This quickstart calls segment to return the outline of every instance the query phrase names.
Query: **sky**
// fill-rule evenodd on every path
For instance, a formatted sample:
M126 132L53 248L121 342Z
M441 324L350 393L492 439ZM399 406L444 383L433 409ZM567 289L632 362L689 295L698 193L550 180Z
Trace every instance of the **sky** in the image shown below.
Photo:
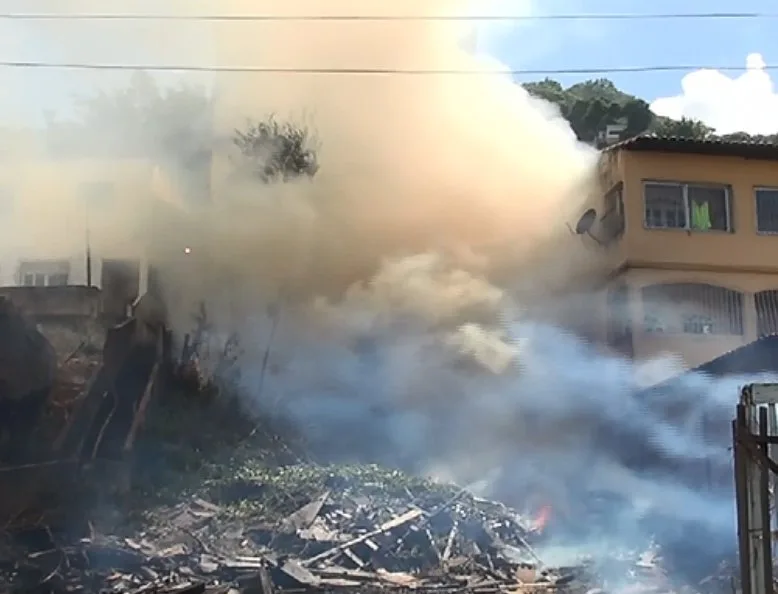
M196 22L136 21L130 22L108 21L74 22L7 20L0 19L0 49L3 61L76 63L181 65L185 67L209 65L212 59L212 49L205 25ZM0 67L0 122L5 123L32 119L39 123L43 109L64 116L72 115L74 97L92 94L98 90L109 90L128 81L132 71L99 71L5 68ZM118 0L99 2L92 0L0 0L0 14L62 14L71 11L79 13L111 13L111 3L118 5ZM170 13L175 11L165 8L180 0L133 0L133 10L140 14ZM189 82L206 83L207 79L202 74L156 73L156 77L164 83L184 78ZM219 13L202 0L190 0L192 4L203 4L202 14ZM119 6L118 12L127 13Z
M480 50L489 52L513 69L547 70L665 65L699 65L743 67L741 72L648 72L607 74L620 89L649 101L658 114L678 118L683 116L701 119L722 133L742 130L753 133L778 133L778 97L770 77L778 72L759 70L760 64L778 64L778 37L774 33L778 18L745 20L709 19L607 21L602 20L544 21L530 20L483 27L479 36ZM128 63L154 60L184 65L208 63L210 49L195 24L143 23L135 27L177 27L176 33L166 36L165 47L145 47L126 38L122 44L114 26L93 23L85 33L80 24L0 21L0 49L5 60L34 61L72 61ZM728 0L654 0L650 3L633 0L490 0L474 11L508 14L534 15L618 13L654 13L747 12L778 13L775 0L741 0L735 4ZM0 69L0 105L4 121L24 120L42 109L63 109L63 97L72 96L90 74L67 71ZM0 0L0 13L47 11L59 5L55 0ZM127 79L126 73L101 74L99 85L108 88ZM554 75L565 86L593 77L589 75ZM137 11L152 10L161 3L150 0L136 0ZM65 51L60 40L67 38L80 40ZM88 0L67 0L87 7L95 5ZM522 82L543 77L538 75L516 77ZM101 10L107 12L109 5L100 3Z
M746 63L778 65L778 38L775 34L778 18L745 20L723 19L608 21L534 21L519 23L512 28L484 35L486 48L514 69L563 69L674 65L727 66L742 67L742 72L651 72L606 74L620 89L649 101L655 112L677 118L683 116L701 119L721 133L743 130L752 133L778 133L778 96L771 80L778 72L754 70L746 74ZM538 15L616 13L646 14L673 13L751 12L778 14L778 4L773 0L740 0L736 3L726 0L654 0L647 2L632 0L534 0L528 13ZM552 77L567 85L593 77L589 75L562 76ZM518 76L520 81L533 80L538 76Z

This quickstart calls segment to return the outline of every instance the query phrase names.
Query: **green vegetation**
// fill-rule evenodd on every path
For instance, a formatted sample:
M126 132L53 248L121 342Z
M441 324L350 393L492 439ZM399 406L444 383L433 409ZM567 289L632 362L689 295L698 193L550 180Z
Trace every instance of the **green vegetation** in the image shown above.
M303 177L313 178L319 169L317 157L318 144L306 127L290 122L280 122L272 116L263 121L249 123L245 131L236 131L233 141L244 158L243 165L248 168L249 173L264 183L284 182Z
M621 91L609 80L604 78L586 81L564 88L559 82L548 79L524 84L524 88L531 94L546 100L558 106L563 117L567 120L581 141L600 146L604 143L602 136L608 124L622 124L626 126L620 137L627 138L644 133L655 133L659 135L698 139L719 138L723 140L777 142L778 135L756 136L741 132L719 136L715 135L714 130L698 120L684 118L677 120L655 115L646 101Z
M455 485L439 483L394 469L370 464L331 464L310 459L303 439L291 426L277 418L249 416L236 399L204 397L194 394L170 393L152 406L142 437L135 450L132 489L118 499L108 491L99 498L107 509L121 509L120 525L128 529L159 524L166 511L181 502L200 497L218 504L221 518L274 523L326 491L332 491L334 498L357 497L387 501L414 501L432 508L456 495L475 509L481 505Z

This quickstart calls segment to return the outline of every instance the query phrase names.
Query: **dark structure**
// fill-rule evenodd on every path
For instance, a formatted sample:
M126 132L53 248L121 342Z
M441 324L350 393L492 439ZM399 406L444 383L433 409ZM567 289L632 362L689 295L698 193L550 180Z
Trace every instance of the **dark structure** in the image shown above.
M661 474L671 473L693 487L712 490L732 488L731 459L731 423L734 407L738 401L740 387L751 382L778 380L778 335L770 335L738 348L689 371L638 393L637 398L646 415L673 432L681 439L687 438L690 443L702 443L720 451L721 455L715 459L691 452L684 458L666 453L663 443L648 436L634 447L621 449L621 453L627 465L641 471L651 470Z
M711 377L740 376L771 374L778 376L778 335L768 335L748 344L726 353L679 376L652 388L649 392L677 385L687 377L693 374L704 374Z

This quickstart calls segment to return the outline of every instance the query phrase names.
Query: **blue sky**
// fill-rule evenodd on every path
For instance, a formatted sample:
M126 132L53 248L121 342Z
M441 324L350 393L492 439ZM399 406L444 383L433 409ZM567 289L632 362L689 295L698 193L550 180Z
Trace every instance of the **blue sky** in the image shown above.
M515 69L553 69L655 65L695 64L744 66L746 54L760 52L768 64L778 64L778 37L775 33L778 19L736 20L696 20L585 21L537 21L522 25L493 44L492 50L505 62ZM778 3L774 0L657 0L650 2L638 2L634 0L534 0L540 14L749 12L778 13ZM681 72L639 73L607 75L623 90L650 100L658 96L675 95L680 89ZM587 76L556 76L563 84L571 84L591 77Z

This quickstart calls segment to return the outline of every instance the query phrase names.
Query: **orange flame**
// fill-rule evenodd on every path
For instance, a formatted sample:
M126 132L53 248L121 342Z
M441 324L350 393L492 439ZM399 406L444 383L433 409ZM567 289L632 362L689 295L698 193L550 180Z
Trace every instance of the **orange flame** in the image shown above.
M546 526L551 516L552 508L550 505L547 504L541 507L534 522L534 530L537 532L542 532Z

